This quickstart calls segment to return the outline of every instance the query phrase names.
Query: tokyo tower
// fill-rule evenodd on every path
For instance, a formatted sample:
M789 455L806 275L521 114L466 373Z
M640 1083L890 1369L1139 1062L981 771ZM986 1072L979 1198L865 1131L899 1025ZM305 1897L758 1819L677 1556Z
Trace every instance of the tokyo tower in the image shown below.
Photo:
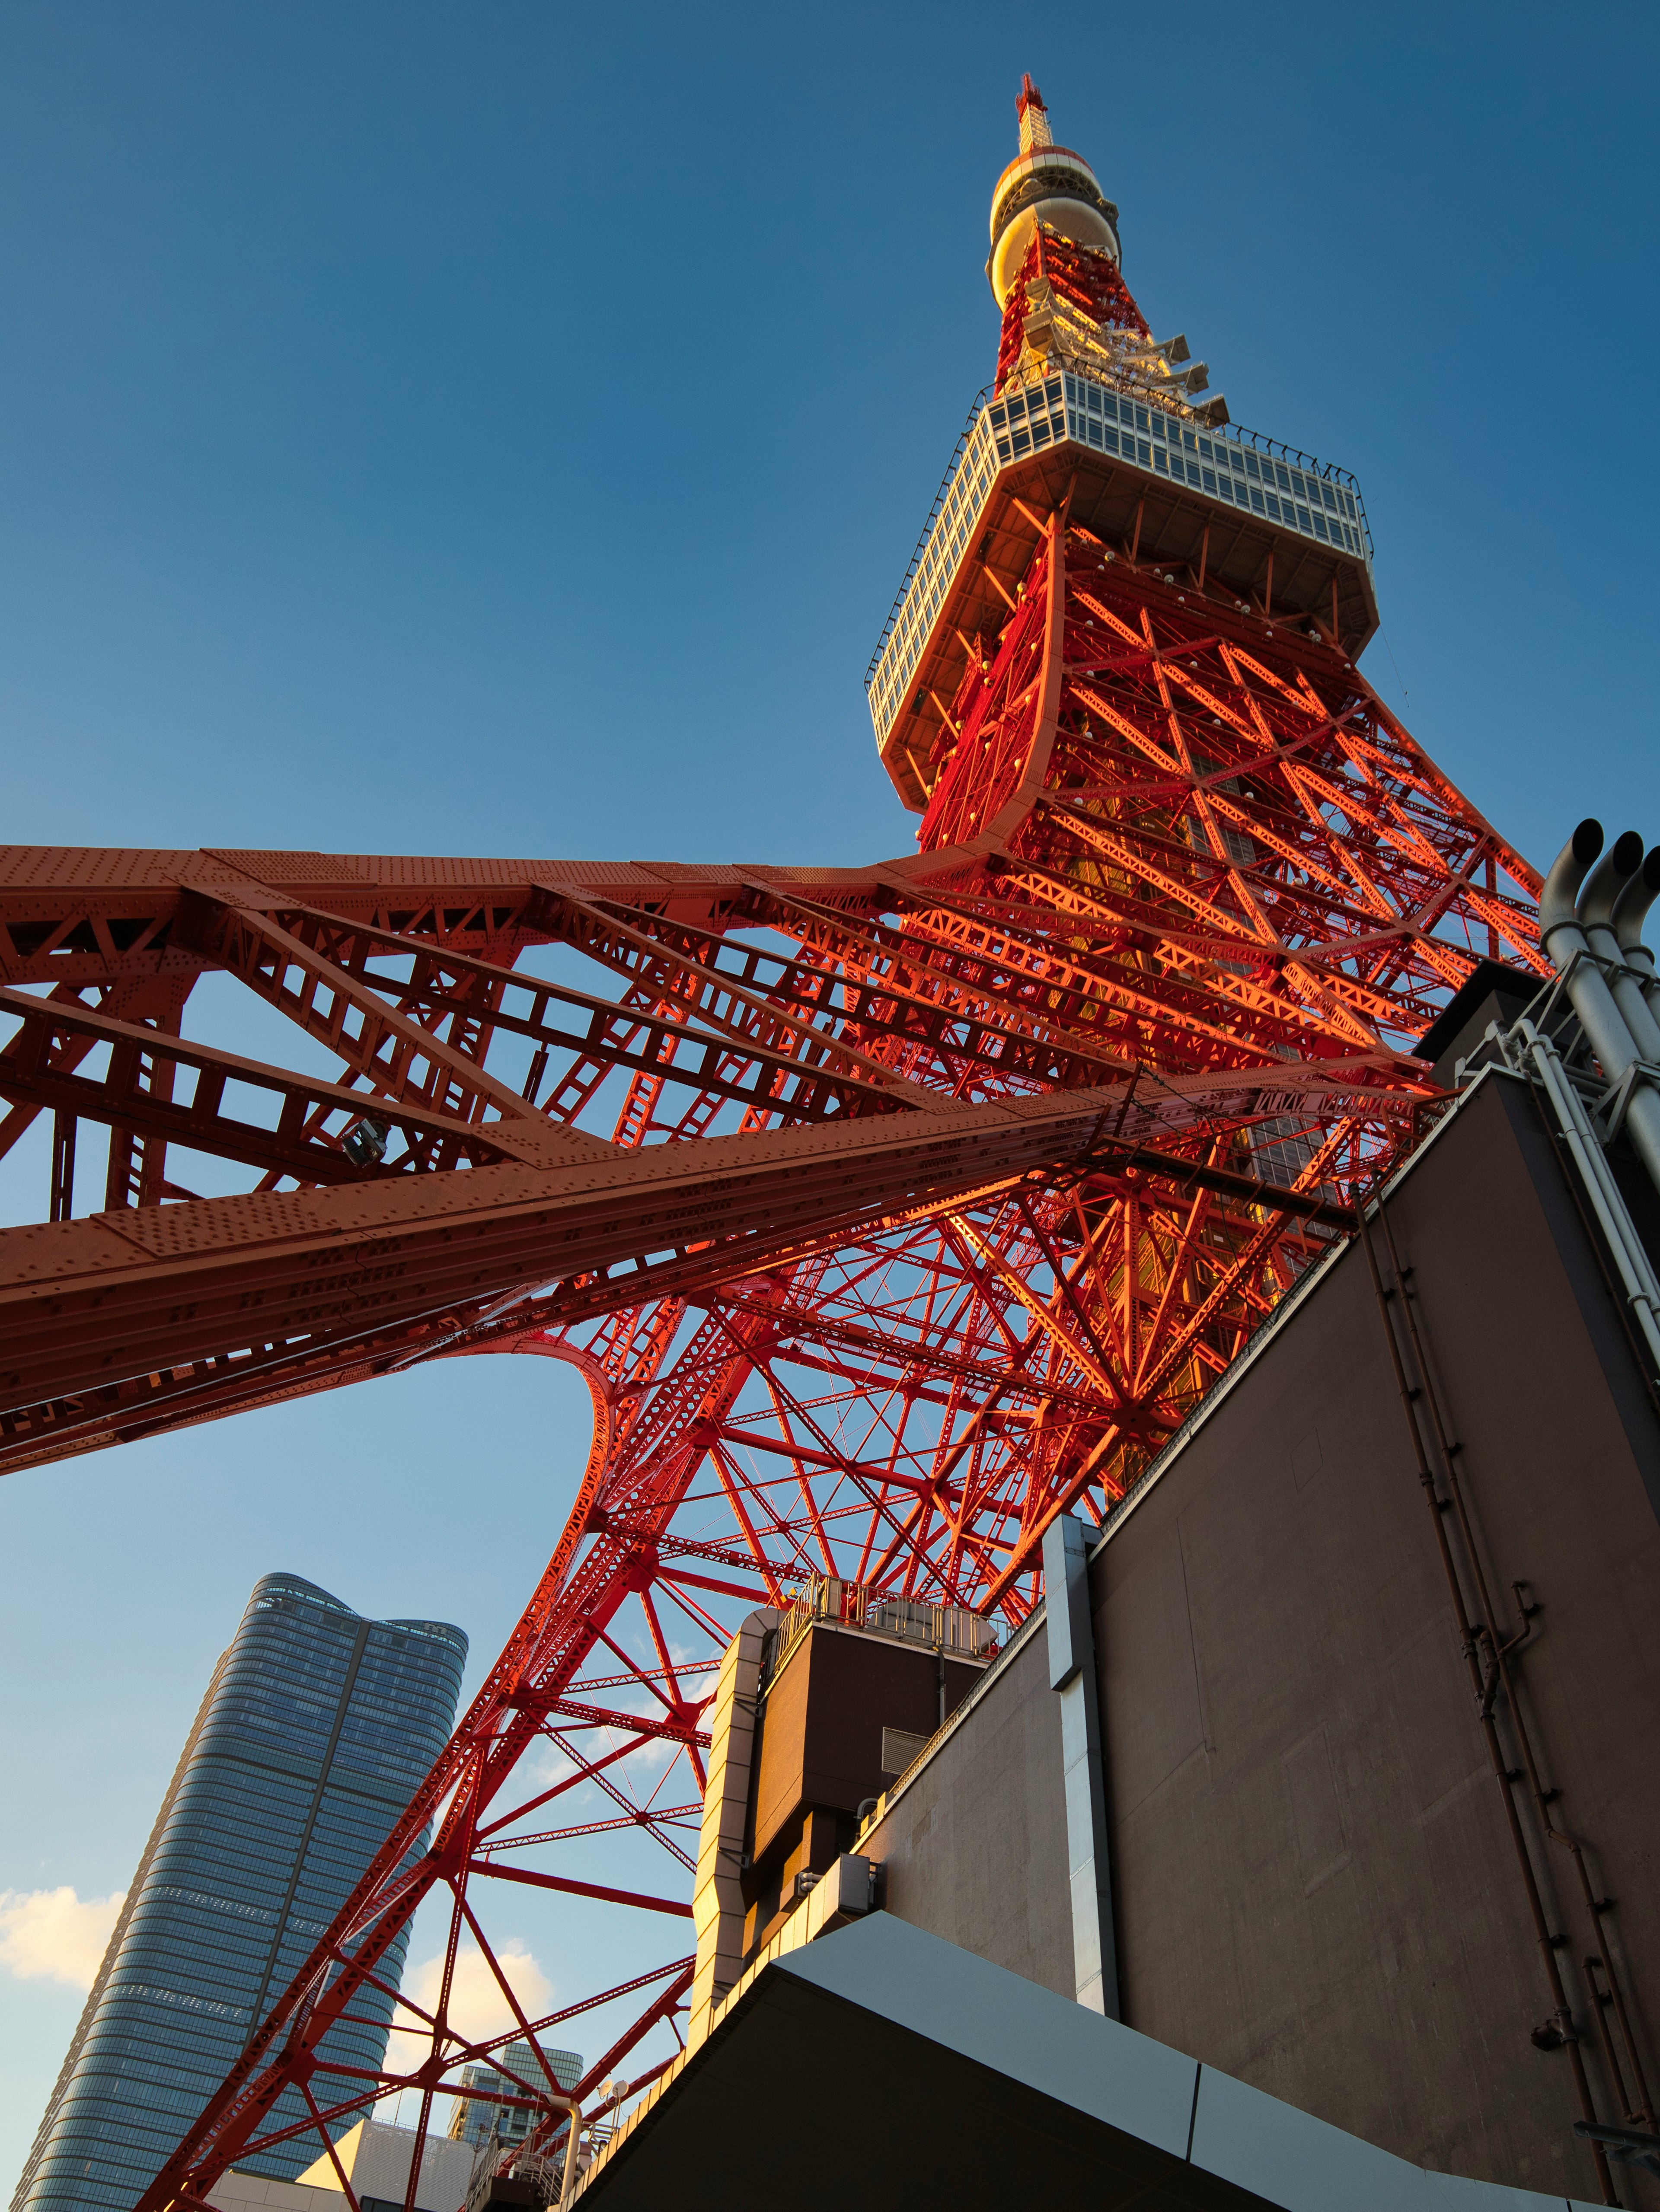
M0 1233L0 1467L27 1466L461 1355L526 1352L575 1365L593 1398L593 1443L567 1525L509 1642L400 1826L142 2203L198 2207L227 2166L283 2140L323 2146L390 2094L412 2090L423 2132L466 2067L520 2042L603 2047L574 2094L591 2108L605 2080L649 2081L682 2048L692 2000L691 1884L714 1668L742 1614L826 1578L923 1606L970 1607L1006 1634L1041 1596L1041 1540L1057 1512L1109 1517L1308 1264L1353 1225L1354 1196L1416 1141L1439 1098L1414 1044L1482 958L1539 972L1535 873L1414 744L1355 666L1377 624L1367 515L1350 475L1233 422L1183 337L1155 338L1122 272L1117 210L1025 82L1018 151L994 189L987 272L1001 319L994 383L973 403L870 666L866 687L881 764L920 822L916 852L857 869L253 852L9 849L0 879L2 1149L53 1116L48 1218ZM544 2019L523 2012L480 1917L504 1881L611 1920L623 1972ZM319 2050L423 1903L447 1916L440 1989L368 2075ZM244 1058L184 1032L193 984L222 970L324 1048L332 1079ZM470 2042L448 2017L460 1948L482 1951L514 2025ZM550 2058L520 2085L543 2142L568 2121ZM74 1212L92 1129L108 1133L101 1210Z

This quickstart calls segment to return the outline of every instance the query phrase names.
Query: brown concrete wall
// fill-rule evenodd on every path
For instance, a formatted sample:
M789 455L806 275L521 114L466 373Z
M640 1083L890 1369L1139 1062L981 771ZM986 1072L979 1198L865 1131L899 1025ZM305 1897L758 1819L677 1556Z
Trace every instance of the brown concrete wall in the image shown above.
M1551 2009L1547 1987L1363 1256L1353 1247L1245 1373L1167 1473L1098 1553L1092 1567L1124 2016L1132 2026L1417 2162L1548 2192L1597 2197L1590 2160L1570 2132L1577 2112L1566 2055L1536 2051L1529 2033ZM1582 1959L1602 1941L1615 1948L1636 1987L1651 2082L1660 2075L1660 1429L1561 1173L1522 1085L1493 1077L1404 1181L1389 1209L1454 1427L1495 1598L1521 1577L1543 1607L1522 1672L1561 1821L1590 1840L1597 1887L1618 1900L1601 1936L1578 1902L1569 1862L1527 1821L1583 2033L1592 2036ZM1660 2186L1620 2169L1626 2203L1660 2205ZM1618 2119L1594 2046L1586 2045L1602 2117ZM992 1957L984 1939L925 1920Z
M1045 1640L1041 1627L1009 1658L963 1723L949 1736L860 1847L884 1864L884 1905L896 1916L1070 1998L1074 1986L1061 1757L1060 1702L1049 1686Z

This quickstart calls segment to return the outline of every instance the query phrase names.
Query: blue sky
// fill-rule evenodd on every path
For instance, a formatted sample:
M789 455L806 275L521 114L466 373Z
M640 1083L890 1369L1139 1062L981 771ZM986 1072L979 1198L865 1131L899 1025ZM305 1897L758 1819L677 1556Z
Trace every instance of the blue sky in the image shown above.
M1126 276L1159 336L1184 329L1240 421L1355 470L1371 514L1384 630L1365 671L1449 772L1537 863L1587 811L1660 835L1653 690L1644 673L1655 577L1656 447L1641 429L1654 338L1656 21L1651 9L1433 5L1011 10L974 4L819 11L355 4L12 3L0 32L0 707L10 837L33 842L847 861L906 850L914 832L877 766L860 679L970 399L992 370L997 325L982 270L989 188L1014 148L1013 94L1026 68L1122 208ZM85 1904L124 1886L207 1674L258 1573L291 1567L368 1611L455 1619L487 1664L551 1547L587 1445L581 1388L551 1363L477 1360L20 1477L0 1485L0 2181L9 2188L78 2008ZM589 1970L580 1926L526 1911L513 1926L553 1985L577 1990ZM0 1177L0 1218L45 1211L45 1158L21 1147ZM16 1899L69 1887L76 1907L20 1922Z

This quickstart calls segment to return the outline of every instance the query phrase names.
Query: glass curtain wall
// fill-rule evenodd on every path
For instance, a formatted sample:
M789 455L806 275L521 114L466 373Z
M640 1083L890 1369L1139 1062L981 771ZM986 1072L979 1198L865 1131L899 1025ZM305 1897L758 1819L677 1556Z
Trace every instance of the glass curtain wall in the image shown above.
M129 2212L343 1904L436 1758L452 1728L468 1640L457 1626L421 1620L370 1621L304 1579L277 1572L257 1583L234 1639L218 1663L158 1816L12 2203L16 2212ZM379 2067L387 2039L392 1998L367 1990L353 2008L366 2023L332 2030L321 2050L353 2066ZM314 2135L238 2161L240 2170L293 2180L318 2154ZM270 2124L281 2127L306 2117L297 2097L280 2102ZM383 1978L395 1988L404 1962L403 1938L383 1961Z

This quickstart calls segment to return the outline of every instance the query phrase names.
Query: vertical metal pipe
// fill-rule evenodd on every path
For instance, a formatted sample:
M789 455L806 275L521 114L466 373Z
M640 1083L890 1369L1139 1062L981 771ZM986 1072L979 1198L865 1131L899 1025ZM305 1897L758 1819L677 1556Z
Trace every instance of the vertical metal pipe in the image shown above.
M1577 915L1594 954L1608 963L1605 980L1640 1059L1660 1064L1660 1028L1645 995L1641 983L1627 962L1614 922L1614 911L1630 882L1641 880L1643 853L1640 837L1628 831L1596 865L1579 895Z
M1421 1486L1432 1517L1448 1591L1459 1626L1462 1650L1493 1771L1499 1790L1508 1828L1552 1997L1554 2016L1569 2055L1577 2098L1584 2122L1596 2126L1597 2119L1539 1887L1514 1800L1509 1771L1491 1708L1484 1696L1483 1670L1474 1629L1446 1529L1444 1512L1427 1459L1409 1384L1368 1223L1367 1206L1359 1208L1359 1232ZM1606 2155L1600 2143L1589 2140L1606 2205L1619 2205Z
M1576 896L1602 844L1602 825L1590 819L1581 823L1548 874L1540 899L1541 945L1563 976L1567 994L1608 1084L1617 1083L1642 1057L1599 968L1575 908ZM1625 1124L1650 1176L1660 1190L1660 1091L1639 1076L1633 1079Z
M1560 1131L1620 1279L1624 1294L1649 1355L1655 1377L1660 1377L1660 1285L1583 1103L1568 1077L1555 1043L1523 1015L1511 1034L1524 1073L1530 1071Z
M1513 1585L1520 1616L1517 1632L1509 1638L1501 1638L1458 1464L1462 1446L1450 1436L1439 1393L1418 1323L1415 1291L1408 1285L1413 1271L1402 1266L1387 1209L1379 1202L1378 1211L1424 1401L1428 1410L1447 1491L1456 1512L1481 1615L1475 1632L1488 1647L1490 1672L1486 1702L1503 1683L1539 1823L1548 1840L1571 1856L1592 1933L1601 1942L1600 1919L1609 1900L1598 1898L1585 1858L1584 1840L1560 1826L1550 1808L1558 1792L1546 1786L1532 1735L1517 1692L1514 1654L1531 1635L1531 1616L1520 1595L1528 1584ZM1603 1967L1637 2087L1640 2111L1635 2115L1652 2127L1653 2110L1645 2075L1633 2039L1622 1984L1610 1959ZM1609 2070L1623 2104L1626 2092L1619 2068L1611 2063ZM1608 2033L1600 2008L1594 2008L1600 2033Z
M1640 869L1628 880L1616 901L1613 915L1613 927L1627 964L1636 970L1651 1009L1660 1017L1660 975L1657 975L1653 954L1644 940L1643 927L1649 910L1660 890L1660 845L1650 849Z

